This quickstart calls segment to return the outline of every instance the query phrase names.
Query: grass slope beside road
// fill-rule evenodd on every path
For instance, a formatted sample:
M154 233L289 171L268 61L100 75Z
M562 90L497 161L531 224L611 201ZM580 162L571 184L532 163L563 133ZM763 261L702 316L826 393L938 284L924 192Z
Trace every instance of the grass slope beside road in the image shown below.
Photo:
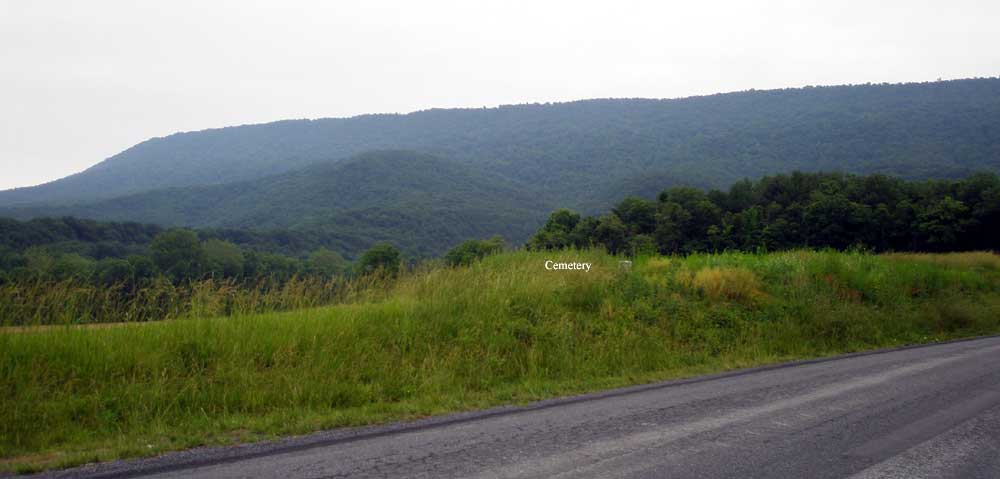
M513 252L490 257L470 267L429 269L405 275L391 289L352 304L280 313L149 323L141 327L79 328L65 327L33 332L0 331L0 470L25 471L155 453L206 444L220 444L472 409L632 384L837 353L1000 332L1000 256L984 253L940 255L884 255L804 251L768 254L724 254L639 258L630 273L619 273L616 258L594 250L551 253ZM543 264L546 260L594 263L591 271L545 271Z

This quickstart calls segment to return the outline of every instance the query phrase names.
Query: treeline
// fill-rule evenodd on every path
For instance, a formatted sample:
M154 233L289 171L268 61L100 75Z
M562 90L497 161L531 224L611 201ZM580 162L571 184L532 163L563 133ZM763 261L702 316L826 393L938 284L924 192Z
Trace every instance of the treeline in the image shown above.
M307 168L316 163L377 150L406 148L461 160L473 169L520 183L528 195L552 198L552 204L584 208L631 194L645 194L649 185L686 184L726 187L744 177L754 178L793 170L891 174L911 179L958 178L979 170L1000 171L1000 78L984 78L913 84L877 84L748 91L669 100L613 99L461 109L432 109L404 115L365 115L347 119L296 120L183 133L148 140L116 155L97 168L41 186L0 192L0 206L83 203L136 193L158 191L164 203L183 200L164 188L229 184ZM283 204L284 197L267 197L259 203L199 204L201 208L222 206L240 211L252 206L258 218L280 221L267 199ZM365 177L362 191L380 188L381 177ZM178 215L188 221L201 210L187 210ZM390 212L400 205L381 201ZM302 206L322 207L319 201ZM144 214L163 214L149 208ZM431 170L438 177L449 173ZM200 194L189 189L184 196Z
M651 253L668 254L731 250L780 250L803 247L845 249L855 247L878 251L923 251L934 252L1000 249L1000 177L991 173L980 173L962 180L908 181L882 175L859 176L836 173L797 173L765 177L757 181L744 180L733 185L726 191L677 187L664 190L654 201L633 197L625 198L606 215L584 217L565 209L554 211L544 226L527 242L527 248L538 250L577 247L602 246L612 253L636 254Z
M117 285L133 291L158 279L178 284L209 279L254 283L264 280L280 284L293 278L350 276L382 268L393 274L404 260L399 251L389 244L377 244L352 263L337 252L322 246L322 242L295 232L257 232L226 230L165 229L158 226L133 223L110 223L66 217L38 219L24 222L0 218L0 282L72 281L107 286Z
M65 216L61 217L45 217L22 221L0 216L0 249L22 251L28 248L43 246L55 251L76 253L96 259L125 256L129 250L135 251L137 246L148 245L154 237L168 229L159 225L134 222L99 221ZM202 240L217 239L234 243L244 248L293 256L299 256L323 247L334 249L334 244L329 237L318 232L298 231L279 229L261 231L257 230L200 228L194 230Z
M256 285L262 283L281 285L295 278L329 279L335 277L352 277L380 271L389 276L395 276L403 266L415 266L416 259L406 257L393 243L377 243L366 250L354 261L350 261L338 252L324 246L323 238L292 231L193 230L180 228L168 229L154 225L125 222L104 222L69 217L36 219L23 222L0 217L0 283L28 283L68 281L105 287L118 286L131 293L148 285L168 283L176 285L207 280L223 280L231 284ZM462 265L504 249L505 243L498 235L486 240L468 240L449 250L441 259L449 265Z

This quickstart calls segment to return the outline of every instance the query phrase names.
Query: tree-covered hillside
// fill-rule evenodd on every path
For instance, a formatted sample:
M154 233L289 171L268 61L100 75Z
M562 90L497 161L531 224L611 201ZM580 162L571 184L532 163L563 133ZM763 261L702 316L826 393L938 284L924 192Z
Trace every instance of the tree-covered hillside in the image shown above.
M391 241L409 254L418 256L437 255L466 239L498 234L506 238L524 240L544 217L549 204L528 192L524 186L494 174L485 174L467 166L428 155L404 151L381 151L359 155L346 161L319 163L296 171L249 181L221 185L158 190L78 206L21 208L3 212L18 218L42 216L71 216L118 221L138 221L162 225L252 230L291 230L324 238L321 244L353 257L379 241Z
M372 149L413 149L442 156L525 185L535 195L545 192L560 205L594 211L627 194L649 193L649 176L660 189L665 182L721 188L739 180L795 170L891 174L911 179L959 177L978 170L1000 171L1000 79L992 78L915 84L842 86L742 92L671 100L613 99L475 109L428 110L404 115L370 115L344 119L297 120L176 134L143 142L79 174L41 186L0 192L0 205L87 201L158 189L239 182L295 170L319 161L336 161Z

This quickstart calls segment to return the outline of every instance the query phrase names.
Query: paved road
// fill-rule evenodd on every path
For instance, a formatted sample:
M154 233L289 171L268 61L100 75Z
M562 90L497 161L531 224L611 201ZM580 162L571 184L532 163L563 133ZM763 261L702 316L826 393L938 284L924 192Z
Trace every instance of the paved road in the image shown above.
M114 463L61 472L55 476L104 477L146 475L159 478L236 478L259 477L296 478L606 478L610 477L661 478L1000 478L1000 337L839 358L647 386L537 404L527 408L498 410L360 430L328 432L278 443L188 452L148 461Z

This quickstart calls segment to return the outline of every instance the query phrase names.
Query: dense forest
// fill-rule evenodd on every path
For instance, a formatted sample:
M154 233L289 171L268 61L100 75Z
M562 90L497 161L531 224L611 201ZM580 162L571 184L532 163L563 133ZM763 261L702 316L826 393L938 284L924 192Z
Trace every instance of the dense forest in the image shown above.
M1000 177L992 173L977 174L962 180L935 180L911 182L882 175L859 176L836 173L797 173L765 177L757 181L744 180L733 185L727 191L713 190L707 192L689 187L672 187L661 192L655 201L633 197L625 198L606 215L585 217L565 209L554 211L544 226L528 241L528 248L536 250L600 246L612 253L636 254L651 253L671 254L729 250L770 251L797 248L859 248L877 251L933 251L1000 250Z

